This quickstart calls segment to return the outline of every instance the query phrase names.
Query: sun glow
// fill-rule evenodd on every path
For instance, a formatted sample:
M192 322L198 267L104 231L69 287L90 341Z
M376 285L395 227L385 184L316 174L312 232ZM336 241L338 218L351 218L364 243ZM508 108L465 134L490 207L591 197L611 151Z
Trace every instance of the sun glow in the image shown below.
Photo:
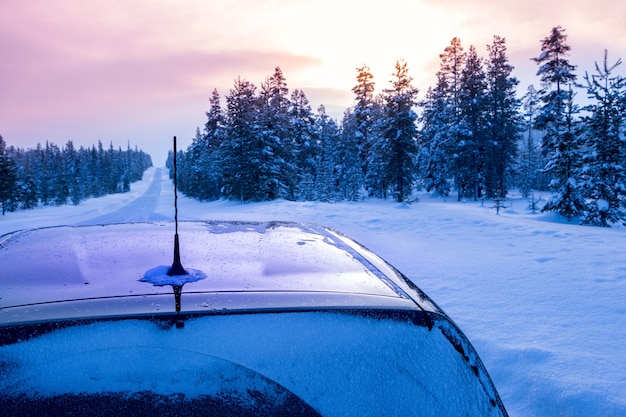
M536 83L536 66L529 60L540 51L540 41L554 25L566 27L572 49L572 61L581 71L593 69L593 61L601 59L604 48L617 59L626 47L624 20L626 4L605 0L575 0L566 9L556 0L512 0L505 5L495 0L388 0L384 2L368 0L286 0L209 2L202 0L169 0L103 1L58 0L53 8L44 0L7 3L0 14L0 51L3 57L0 67L0 132L10 145L31 146L46 140L62 143L70 139L90 145L101 138L105 142L131 139L151 154L155 150L153 137L192 137L196 126L202 125L210 93L215 87L224 97L239 76L258 85L280 65L290 89L304 89L314 110L322 103L338 118L353 102L352 88L356 83L356 69L364 64L370 66L378 92L388 85L396 60L404 58L421 96L434 84L440 55L453 37L459 37L466 51L472 44L483 57L495 34L506 38L509 58L521 85Z

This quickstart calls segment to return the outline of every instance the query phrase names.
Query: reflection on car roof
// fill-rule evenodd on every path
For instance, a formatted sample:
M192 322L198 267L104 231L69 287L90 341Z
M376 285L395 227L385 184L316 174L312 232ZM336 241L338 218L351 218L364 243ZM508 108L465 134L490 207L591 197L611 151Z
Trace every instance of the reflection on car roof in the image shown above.
M296 304L322 305L418 308L415 295L395 270L373 254L339 233L321 226L282 222L204 222L181 222L180 227L182 261L186 267L205 274L205 278L186 284L182 292L192 294L230 294L227 300L223 297L201 301L199 297L191 297L199 303L219 308L240 307L245 304L268 306L267 297L261 299L260 294L271 294L274 307L292 307ZM146 272L171 262L172 223L139 223L99 226L42 228L15 234L2 243L3 270L0 276L0 286L3 290L0 305L4 310L11 307L29 306L65 301L89 300L96 309L98 299L121 297L147 297L173 293L171 286L157 286L145 281ZM421 309L436 310L428 299L419 300ZM133 311L137 312L143 307L135 306Z

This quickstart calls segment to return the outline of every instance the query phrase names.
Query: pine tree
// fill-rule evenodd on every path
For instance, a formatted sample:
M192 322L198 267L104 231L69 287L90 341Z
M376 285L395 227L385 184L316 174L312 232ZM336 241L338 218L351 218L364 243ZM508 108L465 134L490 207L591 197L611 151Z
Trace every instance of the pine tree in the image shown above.
M549 159L543 171L547 174L551 175L553 179L550 186L554 193L542 209L542 212L554 211L564 216L569 220L584 213L586 209L586 203L580 192L580 186L578 182L578 177L582 159L580 139L580 125L576 117L580 110L574 102L574 93L570 87L564 103L564 108L560 139L558 146Z
M34 153L32 150L26 151L18 148L8 147L6 154L14 163L16 176L16 203L13 207L16 209L31 209L36 207L38 203L36 192L35 175L33 171L33 157Z
M195 136L187 150L185 164L180 167L181 177L188 179L179 182L179 189L187 195L202 200L213 200L220 197L221 183L220 146L224 139L225 119L221 108L219 92L214 88L210 101L210 109L206 113L207 119L202 132L197 127Z
M4 215L7 210L13 207L17 191L17 168L14 161L8 155L6 151L6 144L0 134L0 203L2 206L2 214Z
M360 156L360 142L358 138L354 133L357 127L356 117L349 108L344 113L341 129L341 138L334 150L335 170L335 178L341 199L352 201L357 201L361 199L361 190L364 185L364 181Z
M474 47L470 46L461 75L461 87L459 101L459 112L460 116L458 132L459 138L455 148L456 159L458 163L457 170L457 181L458 201L462 198L471 198L475 201L482 196L485 186L485 177L484 179L487 120L486 99L486 76L483 68L483 64Z
M341 199L335 178L336 170L337 156L335 152L341 139L341 132L335 121L327 114L324 106L320 105L316 119L316 130L320 145L320 151L318 167L318 174L315 181L315 195L317 200L325 202L331 202Z
M375 139L373 135L374 126L377 121L378 105L374 97L375 86L374 77L367 65L357 68L357 84L351 89L355 96L355 104L352 111L355 120L353 133L359 145L360 151L359 155L362 162L362 166L363 176L367 175L370 149Z
M444 52L439 56L441 60L440 67L438 74L438 78L442 76L445 80L446 89L445 93L449 99L451 105L454 109L455 116L454 120L458 121L460 117L458 113L459 111L459 104L461 99L463 71L465 67L465 63L467 55L463 50L460 39L456 37L451 40L450 45L445 48Z
M64 183L67 187L67 194L72 204L77 205L85 198L81 173L79 156L74 146L72 141L68 141L62 152L63 164L63 172L59 174L64 177Z
M267 78L261 86L261 90L257 101L258 115L257 119L258 133L256 139L259 152L256 158L257 168L257 199L264 200L270 200L278 198L284 198L292 200L295 198L296 180L295 154L289 112L291 104L288 98L288 90L285 79L280 68L276 66L274 75Z
M539 92L541 103L540 111L535 120L535 128L545 131L542 143L543 152L548 160L543 172L551 175L550 188L557 192L543 208L542 211L556 211L570 219L581 214L584 207L584 203L577 189L574 164L579 156L580 146L572 117L578 111L573 104L573 95L570 85L575 82L577 78L573 71L577 68L566 59L571 48L567 43L567 35L562 27L558 26L553 28L550 35L542 40L540 56L532 59L540 66L537 73L540 77L542 87Z
M440 74L437 85L433 88L429 88L425 99L422 103L423 110L421 119L422 123L422 136L424 143L423 152L420 156L423 181L427 192L433 192L437 195L444 197L448 196L450 192L450 167L449 158L451 146L449 133L449 127L453 119L452 109L448 104L446 97L446 80Z
M207 157L208 149L205 137L197 126L194 138L184 154L184 158L177 159L178 169L177 186L180 191L188 196L194 197L200 199L204 199L204 192L207 186L206 176L210 171L205 170L203 163Z
M621 63L621 58L613 65L608 64L607 50L605 50L603 65L595 65L596 73L592 75L585 74L588 96L593 102L585 108L591 114L584 118L586 152L583 159L582 180L581 186L583 195L588 199L587 209L583 215L582 222L607 227L620 221L626 221L626 147L623 129L626 117L626 78L612 73Z
M226 140L221 144L223 193L226 198L236 198L245 201L262 199L257 190L257 186L261 176L259 172L260 156L265 150L259 143L259 138L257 122L257 100L255 95L256 87L249 82L238 78L226 99L227 104L226 117Z
M459 181L460 163L456 152L459 146L463 146L461 103L463 71L467 54L463 52L460 39L455 37L440 56L441 61L436 86L428 91L426 99L423 103L422 130L426 155L419 156L423 166L423 177L427 191L433 190L437 194L443 196L449 195L450 189L450 177L454 178L454 185L459 189Z
M524 121L523 126L525 130L525 139L520 144L520 155L518 184L523 197L529 197L532 189L541 187L541 181L538 173L541 166L541 162L535 137L534 122L537 113L539 102L539 96L533 84L528 86L527 91L522 100L523 114Z
M321 153L321 148L319 139L315 124L315 119L308 100L305 93L301 90L294 90L291 96L291 103L290 116L292 127L292 137L294 149L295 164L297 173L296 186L296 198L299 200L311 200L315 199L315 184L318 173Z
M383 94L383 116L380 124L378 137L372 148L370 165L381 168L376 174L379 179L383 190L389 190L398 202L402 202L409 197L415 184L417 172L416 159L418 150L417 143L417 131L416 122L417 116L413 109L417 103L416 98L418 91L412 84L412 77L409 76L406 61L397 61L390 88L385 90Z
M61 149L55 143L47 143L47 148L49 164L49 175L52 179L50 183L51 188L50 193L53 198L53 203L58 206L67 204L70 195L69 190L68 178L65 174L64 160Z
M221 100L218 92L215 88L210 99L210 110L206 113L207 119L203 132L203 141L205 147L199 162L199 168L203 174L203 188L200 195L200 199L215 199L219 198L222 186L221 181L221 156L220 149L221 145L225 139L225 117L221 107Z
M485 151L485 184L487 197L492 198L497 197L501 198L505 197L512 182L515 161L517 156L517 146L521 131L520 102L516 97L516 87L519 81L511 75L513 68L508 62L506 51L505 37L494 36L493 44L487 46L489 54L486 73L487 77L487 113L488 139Z

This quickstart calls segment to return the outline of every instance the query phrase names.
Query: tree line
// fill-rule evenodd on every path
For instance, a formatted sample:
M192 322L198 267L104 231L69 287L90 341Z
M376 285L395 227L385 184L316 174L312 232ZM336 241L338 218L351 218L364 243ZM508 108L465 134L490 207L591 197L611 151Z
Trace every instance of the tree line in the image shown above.
M239 77L226 96L224 109L217 89L213 91L204 129L198 128L190 146L176 155L179 166L179 188L188 195L203 200L223 198L255 201L277 199L330 201L362 199L365 195L410 202L414 190L425 190L439 196L455 195L458 200L490 198L501 201L515 186L527 197L533 189L554 191L543 208L586 223L605 226L626 220L626 153L624 131L625 104L624 77L613 74L621 61L596 63L594 74L584 74L582 84L577 81L576 68L568 59L570 49L564 28L557 26L542 41L538 56L531 59L537 62L541 88L530 85L525 95L519 99L516 94L519 81L512 74L514 67L509 63L505 38L496 35L486 49L487 57L481 57L474 46L464 49L459 38L454 38L442 53L436 85L427 89L424 99L419 100L405 61L397 61L388 86L376 95L374 78L368 66L357 68L354 105L345 111L340 124L328 116L323 105L314 114L304 92L296 89L290 94L280 66L258 87ZM581 108L574 99L577 89L586 92L590 103ZM167 164L171 169L174 155L170 152Z
M150 156L137 148L131 149L129 144L126 150L114 149L112 142L107 150L99 141L97 146L76 148L70 140L62 149L52 143L46 142L44 147L39 143L35 149L24 149L7 146L0 135L0 201L3 213L20 209L31 209L41 205L61 205L70 203L76 205L88 198L130 191L130 183L141 180L144 171L152 165Z

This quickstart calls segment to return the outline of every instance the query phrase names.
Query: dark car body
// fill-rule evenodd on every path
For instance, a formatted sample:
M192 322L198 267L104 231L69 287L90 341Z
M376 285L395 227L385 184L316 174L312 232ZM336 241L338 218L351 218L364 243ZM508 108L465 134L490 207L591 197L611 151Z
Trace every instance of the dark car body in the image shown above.
M75 227L57 227L20 231L0 237L0 408L12 415L60 415L70 411L83 415L319 415L327 416L400 415L468 415L507 416L506 411L480 358L461 330L410 280L376 255L342 234L322 226L281 222L268 223L206 221L180 223L181 258L186 274L172 277L166 273L172 257L172 222Z

